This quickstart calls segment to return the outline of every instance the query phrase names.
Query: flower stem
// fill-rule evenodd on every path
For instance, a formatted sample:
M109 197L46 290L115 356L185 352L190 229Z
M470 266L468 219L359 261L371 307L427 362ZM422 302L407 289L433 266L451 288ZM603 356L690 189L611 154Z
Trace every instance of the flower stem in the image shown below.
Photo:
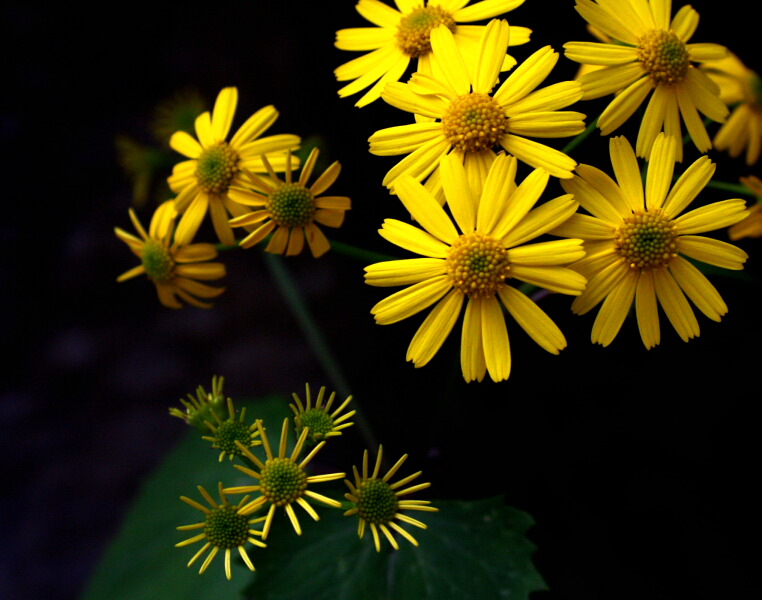
M331 241L331 248L338 253L367 263L383 262L393 260L398 260L398 258L396 257L368 250L347 244L335 241Z
M562 150L563 153L568 154L580 145L595 129L597 126L598 118L597 116L594 120L589 123L586 129L571 140Z
M741 194L752 197L756 197L753 191L745 185L718 181L710 181L706 187L708 187Z

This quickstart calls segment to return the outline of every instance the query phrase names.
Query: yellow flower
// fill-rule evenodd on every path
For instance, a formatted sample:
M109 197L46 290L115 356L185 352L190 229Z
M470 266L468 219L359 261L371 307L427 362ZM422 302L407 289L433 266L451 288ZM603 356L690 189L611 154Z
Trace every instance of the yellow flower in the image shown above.
M705 62L702 66L705 73L719 86L721 99L732 108L730 116L720 128L713 141L718 150L727 150L732 157L737 157L745 150L746 165L752 165L758 161L762 147L762 79L753 71L744 65L738 57L730 52L725 59Z
M335 228L343 223L345 212L351 208L351 198L340 196L319 196L337 180L341 167L338 161L329 166L319 178L308 188L307 183L313 171L319 152L317 148L313 148L302 170L298 182L292 182L290 154L286 156L285 181L281 181L276 175L266 157L261 158L270 175L269 179L261 178L250 172L246 173L254 189L231 188L230 197L240 204L254 207L259 209L230 220L230 224L235 227L244 226L258 226L239 243L241 247L248 248L259 242L274 230L274 233L265 251L277 254L296 255L303 250L305 239L314 258L321 256L331 248L329 242L316 223Z
M467 171L479 174L471 179L478 185L495 157L495 148L501 147L520 160L534 167L541 167L556 177L570 177L576 162L564 153L524 137L566 137L584 131L583 113L556 110L574 102L582 96L578 82L563 82L534 91L556 65L558 55L548 46L538 51L521 64L493 94L511 29L505 21L492 20L485 29L479 45L473 76L466 66L468 59L461 54L450 31L444 26L431 31L435 75L414 74L409 84L389 83L381 97L391 105L427 118L416 123L380 130L370 137L370 152L377 155L409 154L387 173L382 183L392 189L399 175L407 174L420 182L434 172L443 156L453 153L466 163ZM436 172L426 185L435 192L442 187Z
M685 341L699 335L699 325L685 295L710 319L717 321L727 312L727 307L717 291L702 273L683 256L727 269L741 270L747 254L733 245L696 234L727 227L748 215L743 199L732 199L707 205L678 216L698 195L714 174L715 166L706 156L699 158L672 184L677 142L662 133L655 140L644 189L635 153L624 137L612 138L610 142L611 159L617 181L591 165L579 165L574 179L561 183L592 216L577 214L555 230L553 234L579 237L585 240L586 257L572 266L589 279L587 288L571 305L575 313L583 315L603 301L592 329L592 342L607 346L615 339L634 301L639 330L644 345L649 349L660 343L660 332L657 300L680 337Z
M404 489L399 489L420 476L422 472L417 472L393 483L388 483L409 456L404 454L383 477L379 478L382 456L382 446L379 446L377 458L373 472L369 477L368 460L368 451L364 450L362 477L359 473L357 467L353 467L355 483L345 479L346 484L351 491L344 496L356 506L345 512L344 516L359 515L358 534L362 540L367 526L369 525L377 552L381 550L379 529L394 549L398 550L399 546L390 528L398 533L414 545L418 546L417 540L408 532L395 522L395 520L425 529L426 525L420 521L401 513L406 510L437 512L437 508L429 506L432 502L423 500L405 500L400 498L429 487L430 483L420 483Z
M620 43L569 42L564 45L567 57L577 62L605 67L583 75L580 79L585 99L597 98L614 93L618 93L598 119L598 125L603 135L609 135L627 121L653 90L640 127L636 145L637 155L648 159L655 139L661 130L681 141L681 116L696 147L704 154L712 146L699 112L718 122L724 121L728 113L727 106L720 100L718 87L693 63L722 58L727 52L723 46L706 43L687 43L694 33L699 21L698 13L690 6L683 6L670 21L672 0L577 0L576 9L585 20L606 35ZM682 142L676 148L677 161L682 161Z
M241 514L251 514L269 503L269 508L265 521L262 538L266 539L269 533L276 508L283 506L297 534L301 536L301 528L293 505L298 503L315 521L320 520L317 514L304 496L336 508L341 507L341 503L308 489L309 484L330 481L345 477L344 473L309 476L304 469L326 442L318 443L301 462L297 462L309 433L307 427L303 430L290 457L285 456L288 438L289 419L284 419L278 457L273 454L268 437L260 421L256 422L268 458L264 463L246 447L238 444L244 456L254 463L259 471L236 464L234 467L260 481L257 485L241 486L225 489L225 493L239 493L260 492L261 495L241 508Z
M263 444L260 440L254 439L260 434L255 423L247 426L245 420L246 408L244 407L237 417L232 398L227 397L228 418L223 420L214 412L212 412L217 425L208 420L204 422L213 435L206 435L201 438L213 442L212 448L220 449L219 461L222 462L226 454L232 462L235 456L243 456L241 446L247 448Z
M327 402L323 404L326 387L321 387L313 408L310 387L308 382L305 386L306 390L306 406L295 392L292 395L296 404L289 404L294 414L297 435L300 435L305 428L309 428L309 437L311 441L317 443L329 437L335 437L342 434L342 430L352 426L353 422L345 422L357 412L352 411L342 414L343 410L348 406L352 399L351 395L337 408L333 412L331 409L336 393L332 392Z
M522 5L525 0L484 0L468 6L469 0L394 0L399 11L377 0L360 0L356 6L357 11L377 27L343 29L337 32L335 46L342 50L370 52L337 68L334 73L339 81L353 81L338 91L341 97L350 96L372 86L354 106L362 107L378 99L387 83L399 81L413 59L417 60L417 71L431 75L430 54L431 50L430 31L442 23L453 33L456 45L465 56L475 58L478 51L478 40L484 27L461 24L495 17ZM511 46L528 43L531 31L523 27L511 27ZM501 70L507 70L515 64L515 60L506 55L502 57Z
M501 303L532 339L547 351L556 354L566 346L566 340L557 326L532 300L505 281L513 278L563 294L579 295L585 287L585 277L563 266L583 257L582 240L561 240L522 245L559 225L575 212L577 204L570 195L559 197L531 210L546 187L549 176L543 169L534 170L517 188L514 181L517 164L516 158L500 154L492 163L480 197L467 184L463 166L455 155L442 160L442 177L446 199L460 233L433 195L407 175L399 178L396 189L401 201L424 230L393 219L386 219L380 232L388 241L425 257L379 263L366 267L366 283L376 286L410 286L377 303L371 311L379 325L394 323L435 305L414 336L407 351L407 359L419 367L427 364L439 349L454 326L467 299L461 346L461 366L465 381L482 380L487 371L495 382L508 379L511 367L510 345Z
M204 433L212 432L207 423L212 417L219 421L221 416L224 416L225 404L225 397L223 393L224 377L212 376L212 392L207 392L203 386L199 385L196 391L196 397L188 393L188 400L180 399L185 411L175 407L169 407L169 414L183 420L189 425L193 426Z
M183 547L199 541L207 540L200 550L192 557L187 566L189 567L205 552L211 548L198 573L203 574L221 549L225 551L225 572L228 579L232 579L231 562L231 550L236 547L244 562L251 571L256 570L244 546L248 542L260 547L266 547L266 545L253 537L263 535L260 531L251 529L250 525L263 521L264 517L250 519L241 511L241 505L248 500L248 496L244 497L236 507L230 505L220 482L219 492L222 503L218 504L202 486L197 486L200 492L211 508L206 507L190 498L182 496L181 500L205 514L203 522L177 527L181 531L204 529L202 533L177 544L176 547Z
M745 218L729 228L728 233L730 239L734 241L740 239L748 237L757 238L762 237L762 180L755 176L749 176L747 177L741 177L741 182L749 188L757 197L757 203L749 207L749 215Z
M141 265L129 270L117 278L118 283L144 273L155 284L161 303L170 308L181 308L182 304L178 301L177 297L192 305L203 308L210 308L211 304L197 298L214 298L224 292L225 288L214 288L196 280L214 280L225 276L225 265L217 262L205 262L217 257L217 251L213 245L200 243L196 244L180 243L176 238L172 242L172 236L176 214L174 202L169 200L158 207L152 218L148 233L143 228L133 210L128 211L140 238L126 232L119 228L115 228L116 235L129 246L132 251L141 261Z
M183 215L177 227L176 240L183 245L191 241L209 210L216 234L223 244L234 245L235 240L228 221L228 214L237 216L246 212L245 207L232 200L228 193L230 186L243 184L243 170L265 172L261 156L268 153L275 153L269 161L278 171L283 169L285 156L284 151L297 148L300 142L299 136L286 134L257 138L274 123L278 116L277 110L271 106L264 107L251 116L238 130L230 141L226 141L236 109L238 97L237 87L228 87L219 92L212 114L205 112L198 116L194 122L198 141L185 131L175 131L170 140L170 147L190 159L177 164L168 180L171 189L178 194L176 205L178 213Z

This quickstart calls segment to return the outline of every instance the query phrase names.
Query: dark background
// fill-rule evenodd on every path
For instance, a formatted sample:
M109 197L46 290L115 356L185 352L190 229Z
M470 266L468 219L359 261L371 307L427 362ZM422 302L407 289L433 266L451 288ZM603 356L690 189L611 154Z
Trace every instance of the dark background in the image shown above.
M332 69L355 56L332 47L336 29L366 25L349 1L300 5L285 2L215 3L201 11L182 4L125 7L116 17L63 5L47 10L19 5L3 8L4 79L0 123L6 192L0 234L3 253L0 280L5 290L1 324L5 350L0 412L3 473L0 598L76 598L92 572L142 481L185 431L181 422L167 417L167 407L218 373L226 376L231 396L300 392L305 381L333 387L285 307L259 249L226 254L228 289L212 311L164 309L145 278L116 285L115 276L137 264L112 227L129 229L130 185L117 163L113 138L123 133L148 142L147 125L155 105L183 88L196 88L211 106L219 88L235 84L241 93L234 129L257 108L273 103L282 114L270 132L319 137L326 159L341 161L345 170L331 191L353 197L345 226L328 237L371 249L404 256L375 233L384 218L406 216L379 183L395 160L370 156L366 140L377 129L409 122L408 116L378 102L360 111L338 96ZM509 382L465 385L458 370L459 334L454 334L432 363L419 371L404 361L405 350L421 318L378 328L367 311L391 291L364 286L361 262L332 253L317 262L304 255L287 262L345 370L352 392L390 454L407 453L433 484L430 497L476 498L499 493L537 519L529 537L539 548L534 561L551 589L536 598L691 598L748 597L757 590L757 562L746 547L758 539L758 430L753 407L758 401L759 285L721 276L713 279L731 310L719 325L699 315L701 337L685 345L662 318L662 345L647 353L631 320L607 350L588 343L594 315L572 316L567 297L549 297L542 305L565 332L570 346L558 358L545 353L509 320L514 366ZM508 21L534 29L533 42L511 51L520 61L542 45L589 39L572 3L528 1ZM693 41L713 41L730 46L752 67L762 71L751 39L757 25L742 16L743 3L695 1L703 20ZM606 141L594 135L576 157L610 171ZM714 152L719 178L729 181L753 171ZM739 244L752 255L747 268L759 283L760 242L746 239ZM572 78L577 66L562 57L550 81ZM589 102L575 108L596 115L606 102ZM727 199L728 193L706 192L700 201ZM553 181L547 198L562 193ZM151 207L138 211L147 225ZM689 149L685 165L697 157Z

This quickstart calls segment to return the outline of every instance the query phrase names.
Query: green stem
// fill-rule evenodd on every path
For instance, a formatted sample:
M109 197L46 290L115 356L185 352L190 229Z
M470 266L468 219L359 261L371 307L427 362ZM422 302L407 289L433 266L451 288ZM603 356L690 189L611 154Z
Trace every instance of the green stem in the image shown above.
M596 129L598 121L598 117L596 117L587 127L583 132L579 134L568 143L562 150L562 152L568 155L571 152L577 147Z
M396 257L360 248L347 244L335 241L331 241L331 248L337 253L368 263L382 262L394 260L398 260L398 257Z
M347 380L338 362L330 349L326 340L311 314L295 281L285 265L284 259L280 256L265 252L265 261L273 277L291 312L296 319L310 347L330 380L334 382L336 390L340 396L345 398L351 394ZM378 444L367 420L364 416L357 400L353 398L352 407L356 412L353 419L370 450L377 451Z
M753 191L745 185L718 181L710 181L706 187L742 194L747 196L756 197Z

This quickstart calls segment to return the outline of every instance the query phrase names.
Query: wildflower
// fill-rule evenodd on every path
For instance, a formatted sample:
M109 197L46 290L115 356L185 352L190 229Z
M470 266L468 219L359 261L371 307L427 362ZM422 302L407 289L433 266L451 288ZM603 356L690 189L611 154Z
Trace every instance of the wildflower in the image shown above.
M225 276L225 266L220 262L205 262L217 257L217 251L212 244L180 242L176 237L172 240L176 212L174 202L168 201L159 206L153 215L148 233L143 228L133 210L129 210L130 217L135 228L139 234L140 238L115 227L116 235L129 246L133 253L141 260L141 264L120 275L116 281L121 282L142 274L146 275L156 286L159 299L162 304L170 308L181 308L182 304L178 301L177 297L189 304L203 308L210 308L211 304L197 298L207 299L219 296L226 289L211 287L196 280L214 280Z
M199 491L211 508L209 508L188 497L182 496L181 500L205 514L203 522L177 527L178 530L185 531L203 529L202 533L177 544L176 547L183 547L199 541L207 540L201 549L192 557L187 566L189 567L205 552L211 548L198 573L203 574L221 549L225 551L225 572L228 580L232 579L231 562L231 550L236 547L244 562L252 572L255 568L245 548L246 541L263 548L267 545L252 536L261 536L262 532L252 529L250 525L264 521L264 517L250 519L241 511L241 505L248 501L248 496L243 497L237 506L231 506L220 483L219 492L222 503L217 503L202 486L198 486Z
M352 399L351 395L335 410L331 413L331 407L337 393L332 392L327 402L323 406L323 401L326 388L321 386L314 408L312 404L310 387L308 382L305 386L306 390L306 407L296 393L292 394L296 404L290 404L294 417L297 435L300 435L305 428L309 428L309 439L313 442L319 442L327 438L341 435L343 430L353 425L353 422L345 422L353 416L356 411L342 413Z
M762 148L762 79L753 71L744 65L736 55L729 52L727 58L706 62L702 65L704 72L720 87L720 98L732 109L729 118L720 128L713 140L717 149L722 151L727 150L732 157L739 157L745 148L745 159L747 165L755 164L759 159Z
M403 489L399 489L419 477L423 472L418 472L390 484L390 480L408 458L407 454L403 455L383 477L379 478L383 447L379 446L376 463L372 475L368 476L368 450L364 451L362 477L359 473L357 467L353 467L355 483L345 479L346 484L351 491L344 496L356 506L345 512L345 516L359 515L358 535L362 539L368 524L372 534L377 552L381 551L379 529L396 551L400 548L390 529L398 533L415 546L420 545L413 536L394 521L400 521L427 530L426 524L406 515L402 511L411 510L437 512L437 508L429 506L432 502L423 500L405 500L400 498L429 487L430 483L421 483Z
M316 224L337 228L343 223L345 212L351 208L351 198L340 196L319 196L335 182L342 168L337 160L309 187L307 183L312 174L319 152L318 148L313 148L303 167L298 181L292 181L291 156L287 154L285 166L285 181L281 181L274 172L268 159L263 156L262 161L269 174L269 180L249 172L245 173L254 189L231 188L230 196L234 201L258 209L231 220L230 224L235 227L244 226L258 226L239 243L242 248L250 248L274 231L265 251L277 254L296 255L302 251L306 240L312 254L317 259L330 249L330 243Z
M216 413L212 413L217 422L217 426L207 420L205 424L211 431L213 435L201 436L205 440L213 442L213 448L220 449L219 462L223 460L227 454L232 461L235 456L242 456L241 447L248 448L262 444L260 440L255 439L259 434L256 423L246 426L245 421L246 407L242 408L237 420L236 413L232 399L227 397L228 418L224 420L220 419Z
M728 233L730 239L734 241L740 239L748 237L757 238L762 236L762 180L755 176L749 176L747 177L741 177L741 182L749 188L757 197L757 203L749 207L749 215L745 218L729 228Z
M239 493L260 492L261 495L241 508L241 514L250 514L269 504L269 508L265 521L262 538L267 539L275 512L278 507L283 507L297 534L301 536L301 528L293 505L298 504L316 521L320 519L305 497L313 499L333 507L339 508L341 503L308 489L309 484L336 480L345 477L344 473L309 476L304 469L324 445L325 441L319 442L301 462L297 462L310 431L304 428L290 457L286 456L289 420L285 419L282 427L278 457L273 454L266 432L260 420L256 422L267 457L264 463L248 449L239 443L239 447L246 458L253 462L259 471L236 464L236 468L258 480L258 485L242 486L225 489L226 493Z
M156 106L151 124L151 129L156 139L166 145L176 131L193 132L195 120L205 110L206 102L197 90L190 88L179 91Z
M511 367L510 345L501 303L532 339L547 351L557 355L566 345L566 340L557 326L534 302L506 281L513 278L563 294L579 295L585 287L585 277L563 266L583 257L582 240L560 240L522 245L554 228L573 214L577 204L570 195L561 196L533 210L550 177L543 169L534 170L517 188L514 181L517 164L515 157L499 155L491 165L480 197L468 185L463 167L457 156L448 156L441 162L444 194L460 233L432 194L410 177L403 175L397 180L396 189L401 201L424 230L396 220L386 219L379 233L389 241L425 257L379 263L366 267L366 283L376 286L410 286L377 303L371 310L378 324L394 323L435 305L414 336L407 351L407 359L419 367L428 363L442 345L457 321L464 303L468 298L462 332L461 365L465 381L482 380L487 370L494 381L508 379Z
M188 400L179 399L185 408L184 411L175 407L168 408L170 415L181 419L205 433L212 431L206 424L212 417L219 421L224 412L226 401L223 393L224 377L213 376L212 383L212 391L208 394L203 386L199 385L196 391L196 398L188 393Z
M284 151L298 147L300 140L298 136L286 134L257 138L274 123L278 116L277 110L271 106L264 107L251 116L238 130L230 141L226 141L236 109L238 96L237 87L228 87L219 93L212 113L204 112L195 119L195 127L197 140L184 131L175 131L170 140L170 147L190 159L177 164L168 180L171 189L178 194L176 205L178 213L183 215L178 225L176 239L179 243L186 244L194 237L208 210L211 214L214 229L219 239L225 245L233 245L235 240L228 221L228 214L238 216L247 210L231 198L228 193L230 186L243 184L243 170L265 172L261 156L271 153L270 162L275 168L281 170L284 164Z
M670 21L671 3L663 0L617 0L577 0L576 10L590 24L617 43L569 42L564 45L566 56L578 63L604 66L580 77L585 100L592 99L614 93L618 94L598 118L598 125L603 135L609 135L627 121L653 90L640 127L636 147L637 156L649 159L654 141L661 130L681 141L681 116L696 147L702 154L711 148L711 142L699 113L721 123L727 117L728 109L720 99L718 87L694 64L724 57L727 51L722 45L704 43L688 43L698 25L699 15L691 6L683 6ZM682 142L676 148L677 161L682 161Z
M508 44L509 26L505 21L492 20L484 30L472 75L466 66L467 60L459 51L449 30L443 26L430 32L434 59L442 63L433 76L414 73L409 84L389 83L381 97L391 105L427 118L416 123L379 130L370 137L370 152L379 155L409 154L388 172L382 183L392 189L399 175L406 174L421 182L436 170L442 157L452 153L481 174L487 171L498 147L533 167L542 167L555 177L569 177L577 162L561 152L525 137L563 137L577 134L585 130L582 113L556 110L579 100L581 93L578 82L563 82L534 91L556 65L558 55L549 46L539 50L513 71L503 84L492 94L500 72L501 58ZM439 186L439 175L435 173L431 179Z
M659 135L655 141L644 190L635 153L624 137L611 138L610 152L617 182L595 167L581 165L578 169L579 176L561 183L592 216L577 214L555 230L553 234L579 237L585 240L586 257L571 266L589 279L586 289L571 305L575 313L584 314L603 301L592 329L592 342L607 346L615 339L634 301L640 335L646 348L650 349L660 342L660 333L657 300L680 337L685 341L699 335L699 325L685 295L709 318L718 322L727 311L727 306L711 283L686 257L727 269L741 269L747 256L742 250L728 243L696 235L736 223L748 214L743 200L731 199L707 205L678 216L698 195L714 174L715 166L706 156L700 157L671 185L678 143L671 136Z
M377 0L360 0L356 6L357 11L377 27L343 29L337 32L335 46L344 51L371 51L337 68L334 73L339 81L353 81L338 91L340 97L347 97L370 87L354 106L362 107L378 99L387 83L398 81L413 60L417 63L417 71L431 75L430 55L431 51L430 32L441 23L451 31L458 49L473 62L477 53L476 41L484 27L462 24L497 17L523 4L524 0L481 1L468 6L469 0L418 0L402 2L395 0L399 11ZM531 31L523 27L511 27L511 46L528 43ZM516 63L512 57L506 55L501 58L500 70L507 70Z

